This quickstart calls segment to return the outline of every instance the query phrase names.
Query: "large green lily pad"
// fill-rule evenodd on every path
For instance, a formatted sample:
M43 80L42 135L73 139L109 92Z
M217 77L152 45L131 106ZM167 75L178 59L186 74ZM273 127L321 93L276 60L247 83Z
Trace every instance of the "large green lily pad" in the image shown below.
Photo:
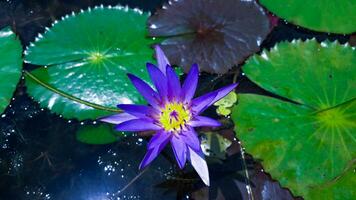
M153 50L150 46L152 40L146 37L145 25L148 15L138 10L134 10L122 7L97 7L74 15L64 17L61 21L57 22L42 35L38 36L35 42L29 46L25 53L25 62L43 66L33 71L26 73L26 84L28 88L28 93L44 107L67 118L92 119L114 112L119 112L115 106L120 103L145 103L142 98L133 87L126 75L128 73L132 73L148 81L148 75L145 69L145 63L153 60Z
M294 24L314 30L318 31L347 34L351 33L356 32L356 23L355 25L356 17L356 5L355 1L351 0L310 0L306 1L296 0L260 0L259 2L263 5L269 10L282 18Z
M21 75L22 61L22 47L20 42L16 35L12 32L10 28L5 28L0 31L0 89L0 114L3 112L10 102L19 80Z
M354 188L356 181L354 170L356 165L356 52L354 48L336 43L324 42L320 44L314 40L305 42L297 41L290 43L280 43L269 52L264 51L260 55L250 58L244 66L243 70L248 78L267 90L290 100L288 101L270 97L252 94L240 94L239 99L239 104L233 108L232 118L236 125L237 136L241 139L248 153L261 160L264 168L268 172L284 186L290 188L296 196L302 196L306 199L352 199L356 194Z

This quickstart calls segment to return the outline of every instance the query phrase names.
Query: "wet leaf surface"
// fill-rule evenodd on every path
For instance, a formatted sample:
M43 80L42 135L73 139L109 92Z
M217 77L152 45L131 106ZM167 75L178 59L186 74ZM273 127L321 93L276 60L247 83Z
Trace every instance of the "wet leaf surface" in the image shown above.
M20 41L12 30L8 27L0 30L0 90L0 115L1 115L10 102L17 85L19 81L21 75L22 65L22 47Z
M282 186L290 188L295 195L302 196L307 199L313 199L318 195L322 195L324 199L347 199L355 195L351 188L356 182L348 175L355 166L355 128L356 94L354 77L355 73L355 49L350 46L327 42L317 43L314 39L305 42L297 41L290 43L282 42L268 52L264 50L260 55L252 57L244 66L243 70L249 78L263 88L284 99L251 94L241 94L238 105L233 109L232 117L236 125L237 134L242 141L248 152L256 158L261 159L266 171L281 182Z
M148 23L149 32L150 36L164 39L160 43L172 64L180 66L187 72L193 63L197 63L202 71L221 74L226 72L234 66L242 62L249 56L258 51L262 42L267 35L270 29L269 19L261 7L255 1L227 0L222 3L220 1L204 0L178 0L165 5L153 15L149 18Z
M52 27L36 38L34 43L25 50L25 62L43 66L25 74L29 94L39 101L40 105L49 109L53 112L68 118L75 118L80 120L97 118L113 112L119 112L115 105L122 103L144 103L143 99L134 88L125 74L132 73L148 81L148 75L145 69L145 63L152 60L153 51L149 45L152 41L145 37L145 23L148 15L140 11L118 7L99 7L68 16L63 17L61 21L54 23Z
M356 16L355 12L356 8L356 4L354 2L347 0L340 0L336 1L330 0L316 0L307 2L298 0L291 0L287 2L283 0L260 0L259 2L269 10L277 15L282 18L285 19L294 24L308 28L317 31L327 32L348 34L352 33L356 31L356 26L354 22L356 20Z

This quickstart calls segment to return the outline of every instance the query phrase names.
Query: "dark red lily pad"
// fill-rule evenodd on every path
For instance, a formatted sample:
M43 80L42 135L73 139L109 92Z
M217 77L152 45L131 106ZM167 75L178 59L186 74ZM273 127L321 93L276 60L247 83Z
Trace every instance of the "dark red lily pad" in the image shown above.
M172 64L180 66L187 72L193 63L199 64L201 71L213 73L226 73L231 67L242 62L250 55L258 51L260 45L269 32L270 28L269 20L267 15L264 11L255 1L233 0L224 0L224 2L217 0L176 0L166 4L148 19L149 35L155 37L162 38L161 45Z

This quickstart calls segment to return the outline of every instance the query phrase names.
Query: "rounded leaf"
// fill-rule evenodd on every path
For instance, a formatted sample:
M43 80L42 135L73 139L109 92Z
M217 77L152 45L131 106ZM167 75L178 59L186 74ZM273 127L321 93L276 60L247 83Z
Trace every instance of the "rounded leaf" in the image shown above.
M234 66L242 62L249 56L258 51L260 45L269 32L270 28L269 20L263 9L255 1L233 0L217 1L195 0L175 0L166 4L148 19L149 34L153 37L157 37L162 39L161 46L171 63L182 67L187 73L192 65L192 64L197 63L202 71L213 73L225 73Z
M29 46L25 52L25 61L32 64L45 66L27 73L26 82L28 93L44 107L67 118L88 119L94 119L112 112L119 112L115 105L125 103L144 103L143 99L135 89L127 77L126 73L132 73L147 81L148 75L145 69L145 63L153 59L153 51L150 47L152 40L145 37L146 33L145 24L148 16L140 11L121 7L97 7L71 16L63 17L61 21L54 23L52 28L48 29L43 35L39 35L34 43Z
M265 170L271 174L273 178L278 179L283 186L290 188L295 196L302 196L306 199L314 199L321 194L326 194L323 199L350 199L356 194L351 188L355 183L355 179L346 177L356 166L355 162L356 154L356 86L356 54L354 48L336 43L324 42L320 44L313 40L305 42L297 41L290 43L280 43L269 52L264 51L259 55L250 58L242 68L247 77L266 90L290 100L286 101L280 99L252 94L239 94L239 104L233 108L232 118L236 126L237 135L241 140L248 153L261 160Z
M10 102L19 80L21 75L22 63L22 47L20 42L16 35L12 32L10 28L5 28L0 31L0 89L0 114L3 112Z

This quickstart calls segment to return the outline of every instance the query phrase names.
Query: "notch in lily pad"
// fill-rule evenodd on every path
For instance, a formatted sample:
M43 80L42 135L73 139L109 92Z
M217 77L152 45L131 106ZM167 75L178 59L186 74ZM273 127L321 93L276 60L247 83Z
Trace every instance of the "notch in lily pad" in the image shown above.
M236 126L237 135L248 152L261 161L265 171L271 174L273 178L279 180L282 186L290 188L295 196L302 196L306 199L352 199L355 195L354 187L356 180L352 174L355 168L356 148L356 52L355 48L335 42L325 42L319 43L316 40L284 42L277 45L269 51L264 51L260 54L250 58L242 68L248 78L264 89L290 100L286 101L276 98L252 94L239 94L239 104L233 108L232 118Z
M194 0L176 0L163 5L164 6L148 19L149 36L161 39L160 45L166 54L171 63L182 67L188 73L192 63L197 63L201 71L221 74L225 73L234 66L243 62L246 58L259 50L262 42L270 31L270 24L267 15L262 8L254 1L233 0L216 1Z
M146 62L153 62L153 50L151 46L154 40L146 37L146 23L148 14L136 9L121 6L111 7L101 6L65 16L59 21L55 21L43 34L39 34L35 41L28 46L25 52L25 62L40 66L32 71L26 72L26 81L27 91L40 105L65 118L75 118L79 120L94 119L121 111L115 107L121 103L145 103L144 99L137 93L127 77L126 73L132 73L147 81L149 80L145 67Z

